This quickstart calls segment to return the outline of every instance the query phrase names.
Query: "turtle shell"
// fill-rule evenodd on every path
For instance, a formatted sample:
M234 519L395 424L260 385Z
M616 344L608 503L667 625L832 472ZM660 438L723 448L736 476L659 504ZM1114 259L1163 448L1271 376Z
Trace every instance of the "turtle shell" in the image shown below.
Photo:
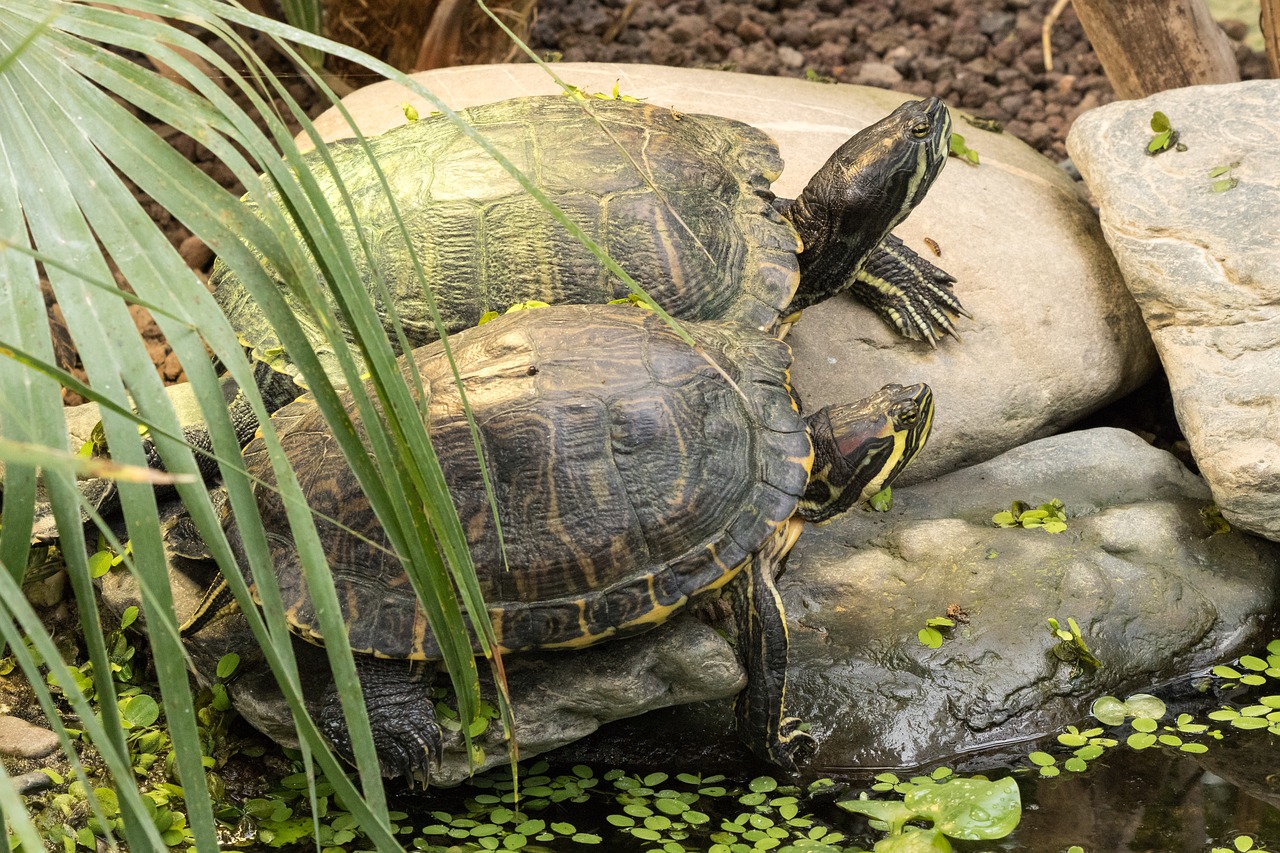
M580 103L562 95L507 100L459 112L669 312L682 319L729 319L754 328L771 328L799 283L798 240L792 227L773 209L770 184L783 169L777 146L767 134L741 122L708 115L680 114L667 107L617 100ZM396 128L368 140L449 332L474 326L485 312L533 299L551 303L604 303L630 292L482 148L445 117L437 115ZM347 139L327 147L335 167L332 173L315 151L306 156L351 248L359 272L390 333L394 329L378 282L383 282L412 347L437 338L423 289L379 176L362 145ZM294 372L275 336L240 281L220 262L211 274L216 298L248 347L279 370ZM308 314L282 283L281 289L304 324ZM350 194L354 218L337 188L335 172ZM309 337L323 351L323 337L313 328ZM360 234L369 244L368 256L360 249Z
M704 352L692 349L651 312L631 306L563 306L513 313L449 339L480 436L500 516L508 569L504 567L471 436L449 366L439 342L412 352L428 394L429 431L468 539L500 648L506 651L577 647L642 631L664 621L697 595L727 583L793 512L806 486L812 461L811 441L788 384L789 348L767 335L721 323L684 324ZM391 658L437 659L440 652L403 569L318 408L306 396L278 411L272 421L312 508L388 549L383 551L317 517L353 649ZM306 639L322 642L282 503L275 490L258 487L257 495L290 623ZM244 451L248 470L269 483L274 479L261 437Z

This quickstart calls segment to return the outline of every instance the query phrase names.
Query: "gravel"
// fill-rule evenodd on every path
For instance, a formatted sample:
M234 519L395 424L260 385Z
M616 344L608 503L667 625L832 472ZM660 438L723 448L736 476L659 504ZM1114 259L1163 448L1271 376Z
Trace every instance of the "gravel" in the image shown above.
M569 61L606 61L724 69L748 73L798 77L889 88L922 96L935 95L978 117L997 121L1009 132L1056 161L1065 159L1064 139L1072 121L1082 112L1115 97L1070 5L1063 12L1052 31L1053 71L1045 71L1041 32L1053 0L687 0L540 0L530 43L538 52ZM1268 77L1264 55L1245 46L1246 24L1231 20L1222 25L1235 47L1244 78Z

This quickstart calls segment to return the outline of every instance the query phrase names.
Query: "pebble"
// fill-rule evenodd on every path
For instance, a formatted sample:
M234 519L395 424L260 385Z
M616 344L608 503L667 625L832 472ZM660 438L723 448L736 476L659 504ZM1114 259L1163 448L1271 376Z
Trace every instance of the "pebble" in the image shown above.
M787 46L783 46L778 49L778 57L782 64L788 67L794 68L798 68L804 65L805 61L804 55L799 51L793 48Z
M858 73L857 81L862 84L887 88L895 86L903 80L902 76L893 66L878 62L865 62Z
M38 770L11 777L11 781L19 795L28 795L53 787L53 778L46 773Z
M204 270L213 259L213 252L198 236L192 235L183 239L178 249L180 256L190 269Z
M675 44L686 44L694 40L706 29L707 23L704 17L693 15L678 15L667 29L667 34Z
M54 732L16 717L4 715L0 717L0 754L27 759L38 759L48 756L59 749L59 740Z
M739 25L735 29L736 34L745 42L749 43L757 41L764 36L765 32L764 27L755 21L748 18L740 21Z

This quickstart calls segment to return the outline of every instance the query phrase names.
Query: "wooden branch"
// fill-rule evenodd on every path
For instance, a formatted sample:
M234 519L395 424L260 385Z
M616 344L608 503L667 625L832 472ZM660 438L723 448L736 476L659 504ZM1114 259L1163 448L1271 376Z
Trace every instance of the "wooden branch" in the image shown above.
M472 4L467 0L442 0L436 8L422 41L413 71L420 71L453 66L458 63L458 54L462 44L463 29Z
M1125 99L1141 98L1162 90L1201 84L1234 82L1240 80L1239 71L1230 42L1210 14L1203 0L1073 0L1077 14L1118 97Z
M1261 25L1270 72L1272 78L1280 78L1280 0L1261 0Z

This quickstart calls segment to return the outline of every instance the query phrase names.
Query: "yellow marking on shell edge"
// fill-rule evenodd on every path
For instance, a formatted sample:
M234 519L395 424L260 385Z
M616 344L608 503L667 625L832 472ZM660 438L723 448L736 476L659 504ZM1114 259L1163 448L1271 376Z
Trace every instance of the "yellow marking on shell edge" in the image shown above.
M616 626L588 635L580 635L572 639L558 643L551 643L538 646L538 649L555 650L570 650L586 648L596 644L614 635L618 631Z
M804 457L787 457L788 462L802 466L809 477L812 477L812 467L815 460L815 454L812 448L811 442L811 451Z
M592 632L590 627L587 622L586 615L586 599L578 601L579 616L578 621L580 633L582 637L586 637L590 636Z
M784 371L783 383L790 399L791 406L794 412L800 413L800 406L792 387L790 367Z

